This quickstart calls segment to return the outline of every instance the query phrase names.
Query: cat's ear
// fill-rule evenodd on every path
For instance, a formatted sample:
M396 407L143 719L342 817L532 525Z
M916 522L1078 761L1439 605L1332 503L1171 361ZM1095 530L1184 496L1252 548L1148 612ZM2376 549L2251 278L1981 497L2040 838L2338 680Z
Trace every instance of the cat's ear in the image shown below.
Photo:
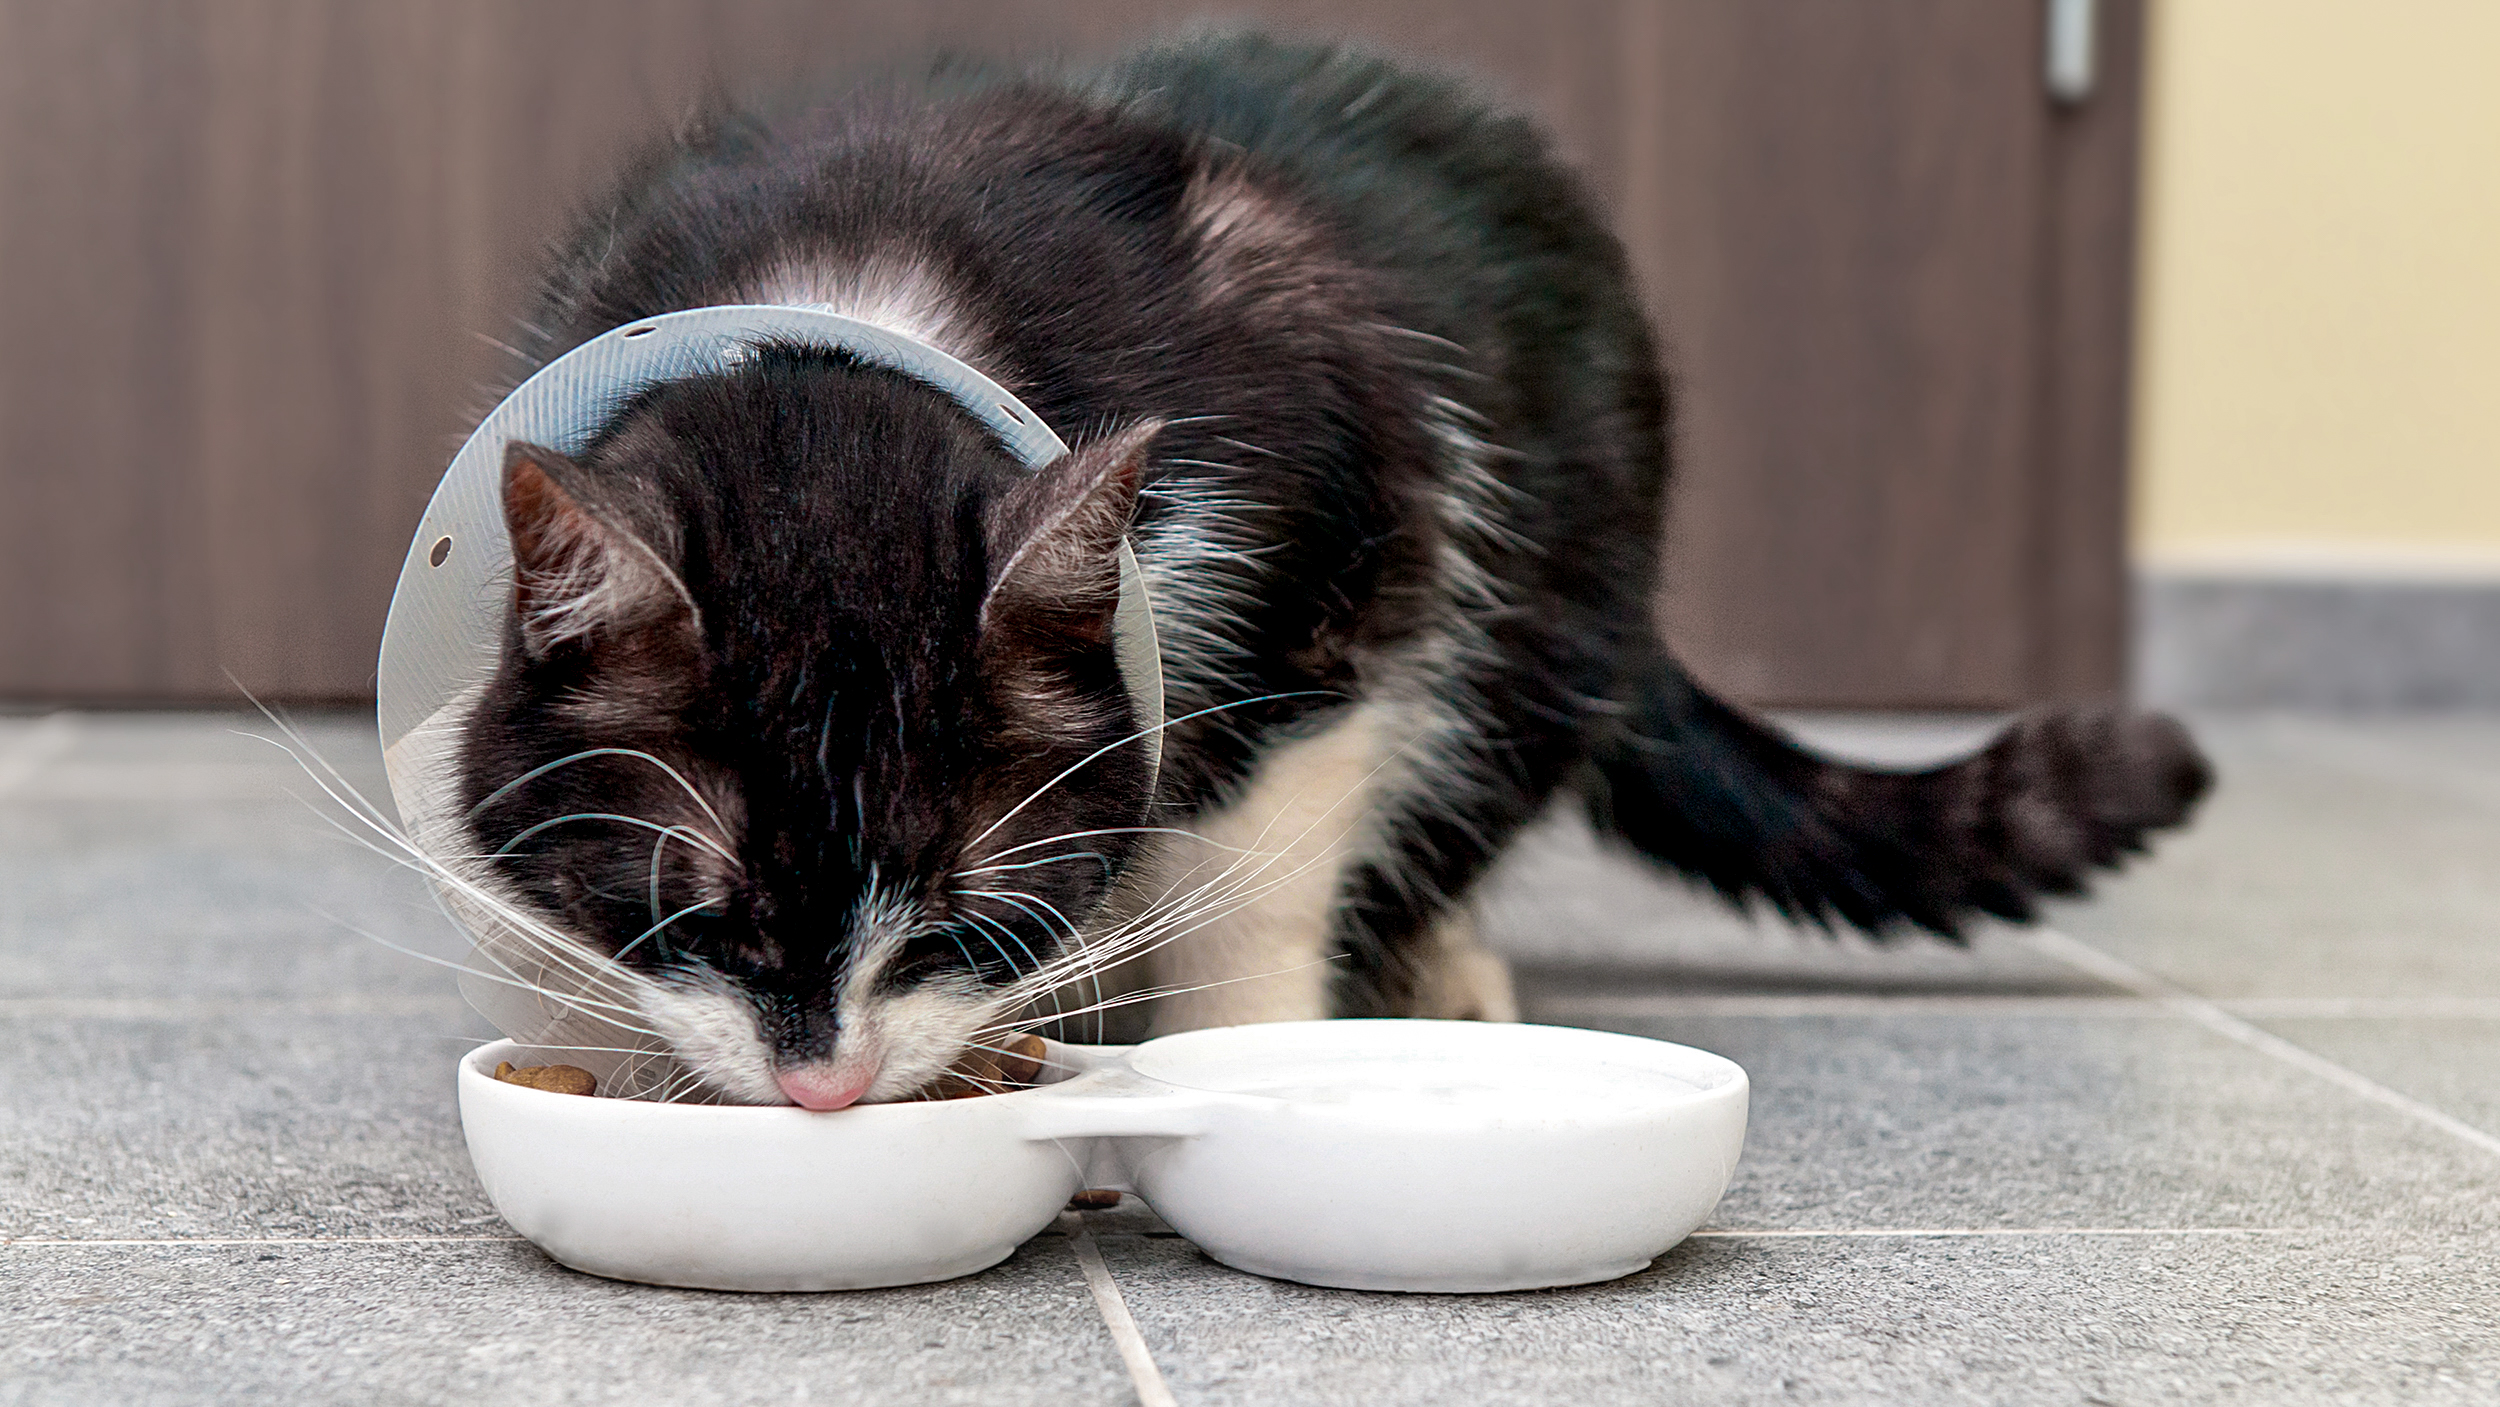
M1050 639L1108 641L1119 596L1118 550L1134 515L1152 445L1163 424L1149 420L1093 442L1051 464L993 504L986 526L990 557L997 565L980 615L983 634L1004 631Z
M569 642L692 616L693 604L682 582L649 542L621 521L623 515L593 509L589 475L569 457L542 447L515 440L507 445L503 476L503 501L512 550L516 614L527 651L541 657Z

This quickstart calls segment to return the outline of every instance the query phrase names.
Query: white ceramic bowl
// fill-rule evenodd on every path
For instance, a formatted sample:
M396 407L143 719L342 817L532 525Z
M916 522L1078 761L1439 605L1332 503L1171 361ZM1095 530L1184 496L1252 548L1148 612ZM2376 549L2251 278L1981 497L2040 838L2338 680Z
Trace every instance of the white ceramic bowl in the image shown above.
M1323 1285L1405 1291L1494 1291L1600 1281L1637 1271L1700 1224L1719 1200L1741 1151L1749 1089L1741 1068L1719 1056L1665 1042L1565 1028L1469 1022L1337 1021L1234 1027L1169 1036L1129 1049L1053 1045L1063 1081L998 1097L830 1111L652 1104L546 1093L493 1080L495 1062L545 1063L509 1041L483 1046L461 1062L460 1100L471 1153L489 1196L514 1227L566 1265L614 1278L719 1289L814 1290L914 1283L968 1274L1004 1259L1082 1186L1126 1186L1215 1259L1255 1273Z

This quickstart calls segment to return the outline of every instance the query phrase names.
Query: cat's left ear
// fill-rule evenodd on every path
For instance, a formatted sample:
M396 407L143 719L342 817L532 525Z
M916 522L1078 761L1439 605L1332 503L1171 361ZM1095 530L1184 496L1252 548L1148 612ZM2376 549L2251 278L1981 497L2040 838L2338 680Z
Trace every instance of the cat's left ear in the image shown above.
M1008 631L1042 639L1108 641L1119 597L1118 550L1132 519L1160 421L1145 421L1088 444L1048 466L992 505L985 527L991 562L997 563L980 616L984 636Z

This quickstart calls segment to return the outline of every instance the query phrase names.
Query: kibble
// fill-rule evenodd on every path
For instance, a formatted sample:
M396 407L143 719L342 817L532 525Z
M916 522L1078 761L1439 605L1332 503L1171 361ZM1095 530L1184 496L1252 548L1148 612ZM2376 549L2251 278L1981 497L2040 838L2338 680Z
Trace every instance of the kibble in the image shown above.
M1116 1190L1104 1189L1087 1189L1074 1193L1067 1205L1070 1210L1105 1210L1118 1206L1123 1194Z
M596 1079L589 1071L568 1065L516 1067L509 1061L499 1062L494 1076L498 1080L548 1092L585 1096L596 1095Z
M946 1100L977 1097L1030 1087L1041 1072L1047 1048L1042 1038L1028 1033L1007 1038L993 1047L974 1048L919 1096L925 1100Z

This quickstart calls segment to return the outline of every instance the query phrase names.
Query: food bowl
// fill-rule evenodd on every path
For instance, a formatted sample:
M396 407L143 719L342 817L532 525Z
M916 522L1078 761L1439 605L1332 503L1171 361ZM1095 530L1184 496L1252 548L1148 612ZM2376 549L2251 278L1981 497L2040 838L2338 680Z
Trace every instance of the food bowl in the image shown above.
M1749 1093L1744 1071L1721 1056L1664 1042L1568 1028L1471 1022L1369 1020L1265 1024L1188 1032L1125 1048L1051 1044L1052 1083L999 1096L830 1111L653 1103L555 1094L496 1081L497 1062L544 1063L526 1047L499 1041L469 1053L459 1068L460 1103L471 1154L488 1195L513 1227L567 1266L612 1278L703 1288L768 1291L862 1288L951 1279L1002 1261L1083 1186L1133 1189L1179 1233L1225 1264L1270 1277L1355 1289L1446 1292L1511 1290L1601 1281L1637 1271L1700 1224L1721 1197L1741 1151Z

